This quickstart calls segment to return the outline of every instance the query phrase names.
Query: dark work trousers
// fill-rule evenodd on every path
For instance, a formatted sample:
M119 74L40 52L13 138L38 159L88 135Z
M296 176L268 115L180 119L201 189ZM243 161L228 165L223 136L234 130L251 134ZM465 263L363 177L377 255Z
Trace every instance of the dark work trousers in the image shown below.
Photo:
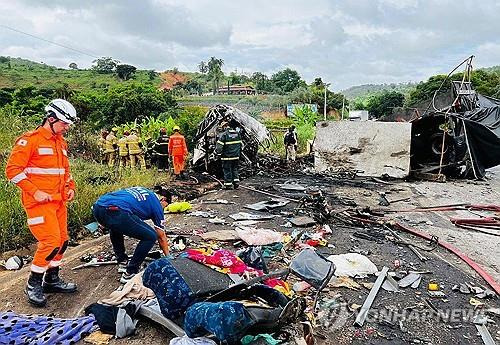
M114 207L105 207L93 204L93 214L97 222L109 230L111 242L118 262L126 261L128 257L125 252L124 239L124 235L140 240L135 249L134 253L127 266L127 273L138 273L140 266L151 249L157 240L157 236L156 231L135 215Z
M156 160L157 166L159 170L168 170L169 164L169 158L168 154L164 155L165 156L157 154L156 156Z
M224 185L225 187L229 187L233 185L233 183L236 188L239 184L239 173L238 169L239 163L239 159L235 159L237 160L222 160L224 179Z

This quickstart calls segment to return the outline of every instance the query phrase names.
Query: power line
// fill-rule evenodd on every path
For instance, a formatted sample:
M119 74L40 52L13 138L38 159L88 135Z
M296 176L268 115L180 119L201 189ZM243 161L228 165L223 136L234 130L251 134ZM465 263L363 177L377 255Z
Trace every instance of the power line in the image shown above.
M20 30L1 24L0 23L0 27L2 27L31 37L50 43L76 52L85 55L98 59L99 57L77 49L67 46L48 40Z

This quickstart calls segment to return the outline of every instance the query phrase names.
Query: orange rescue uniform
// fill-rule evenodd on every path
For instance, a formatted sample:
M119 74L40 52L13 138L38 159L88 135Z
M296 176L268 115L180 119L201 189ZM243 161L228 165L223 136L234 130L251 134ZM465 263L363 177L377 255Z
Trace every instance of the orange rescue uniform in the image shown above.
M170 137L168 146L168 150L169 154L173 159L173 166L175 175L179 175L184 170L185 164L185 158L188 152L184 136L178 132L174 132Z
M25 133L17 140L6 166L6 175L9 180L17 185L22 191L22 203L27 214L27 222L31 232L38 242L38 246L31 267L32 272L42 273L46 271L48 267L54 267L59 266L68 243L67 222L67 202L69 190L75 190L75 184L70 174L66 140L60 135L53 135L51 131L39 126L36 130ZM37 202L32 195L38 190L45 192L52 196L52 201L46 202Z

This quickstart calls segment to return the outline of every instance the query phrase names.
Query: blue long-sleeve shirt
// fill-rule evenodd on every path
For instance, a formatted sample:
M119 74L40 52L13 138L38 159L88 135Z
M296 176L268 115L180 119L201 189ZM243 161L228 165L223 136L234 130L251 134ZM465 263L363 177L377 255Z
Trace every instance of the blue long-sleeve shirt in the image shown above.
M156 226L163 227L164 223L164 213L163 208L158 198L154 192L144 187L132 187L105 194L96 201L96 205L106 207L115 206L123 210L131 213L143 220L147 219L151 219Z

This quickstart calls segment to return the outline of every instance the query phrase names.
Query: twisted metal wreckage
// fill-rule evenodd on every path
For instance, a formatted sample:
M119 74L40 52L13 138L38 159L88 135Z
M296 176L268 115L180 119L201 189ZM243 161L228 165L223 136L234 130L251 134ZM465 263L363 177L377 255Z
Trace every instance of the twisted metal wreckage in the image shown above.
M203 170L213 173L221 172L220 160L218 160L215 154L215 150L217 138L221 132L220 124L225 121L235 120L239 123L239 128L243 144L242 143L241 163L252 168L256 168L258 150L260 146L268 147L272 140L269 132L265 126L255 119L238 109L227 105L216 105L208 111L203 121L199 124L197 132L193 139L196 144L192 161L194 169Z
M474 90L471 83L472 61L474 56L470 56L449 73L435 92L431 102L422 115L412 121L411 168L415 171L443 173L454 177L479 179L485 177L485 170L500 164L500 100L481 95ZM441 90L450 77L459 67L465 65L462 81L451 81L451 96L452 102L440 108L436 106L438 95L441 91L440 98L445 98Z

